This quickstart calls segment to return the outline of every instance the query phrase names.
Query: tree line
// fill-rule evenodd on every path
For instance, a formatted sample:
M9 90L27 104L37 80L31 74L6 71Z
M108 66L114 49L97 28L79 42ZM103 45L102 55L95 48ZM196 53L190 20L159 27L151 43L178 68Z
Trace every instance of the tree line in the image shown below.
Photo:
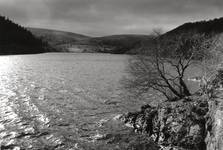
M36 38L32 33L23 27L15 23L9 19L3 16L0 16L0 53L1 55L18 54L25 54L40 53L48 51L50 48L48 44L40 39Z
M223 31L223 17L221 18L217 18L212 20L204 21L192 22L186 23L169 32L166 33L168 34L176 34L184 32L196 32L200 33L211 34L222 33Z

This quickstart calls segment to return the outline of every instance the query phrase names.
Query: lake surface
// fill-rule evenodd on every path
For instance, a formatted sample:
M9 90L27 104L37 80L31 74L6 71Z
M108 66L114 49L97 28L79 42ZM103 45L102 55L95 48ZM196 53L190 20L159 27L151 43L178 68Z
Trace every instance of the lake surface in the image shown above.
M121 122L116 119L118 115L130 111L135 111L148 100L140 101L131 97L120 82L123 78L129 76L126 70L130 56L126 55L94 54L53 53L46 54L28 55L0 56L0 141L1 149L95 149L116 149L119 142L118 138L123 135L127 135L131 130L123 125Z

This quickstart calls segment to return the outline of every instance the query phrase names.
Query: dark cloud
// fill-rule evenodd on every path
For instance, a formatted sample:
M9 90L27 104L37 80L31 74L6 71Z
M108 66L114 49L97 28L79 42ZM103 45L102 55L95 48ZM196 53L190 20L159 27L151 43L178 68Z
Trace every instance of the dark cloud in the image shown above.
M148 34L154 28L162 28L165 30L171 29L185 22L220 17L223 12L223 1L219 0L0 0L0 13L6 15L25 26L31 26L64 30L96 36L114 34L131 33Z

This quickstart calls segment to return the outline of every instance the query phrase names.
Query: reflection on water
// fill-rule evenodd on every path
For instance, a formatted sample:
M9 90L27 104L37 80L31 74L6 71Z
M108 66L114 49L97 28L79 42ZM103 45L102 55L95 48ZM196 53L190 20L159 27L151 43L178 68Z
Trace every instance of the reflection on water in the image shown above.
M11 56L0 56L0 141L1 149L97 149L97 145L106 145L106 150L110 144L110 149L114 148L114 143L110 140L117 141L116 138L120 138L120 134L126 134L129 130L118 121L116 116L127 111L136 109L144 102L130 99L123 89L119 81L122 77L128 75L125 71L129 56L119 55L91 54L63 54L52 53L48 54Z

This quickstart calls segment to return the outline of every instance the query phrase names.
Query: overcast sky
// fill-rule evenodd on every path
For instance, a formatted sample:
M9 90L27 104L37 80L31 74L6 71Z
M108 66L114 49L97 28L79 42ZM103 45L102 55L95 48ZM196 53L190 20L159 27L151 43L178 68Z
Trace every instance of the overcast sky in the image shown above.
M223 0L0 0L0 14L8 17L18 23L24 26L57 29L94 36L101 36L113 34L125 34L129 33L144 34L149 34L153 28L161 28L165 31L172 29L186 22L193 21L216 18L217 17L223 17Z

